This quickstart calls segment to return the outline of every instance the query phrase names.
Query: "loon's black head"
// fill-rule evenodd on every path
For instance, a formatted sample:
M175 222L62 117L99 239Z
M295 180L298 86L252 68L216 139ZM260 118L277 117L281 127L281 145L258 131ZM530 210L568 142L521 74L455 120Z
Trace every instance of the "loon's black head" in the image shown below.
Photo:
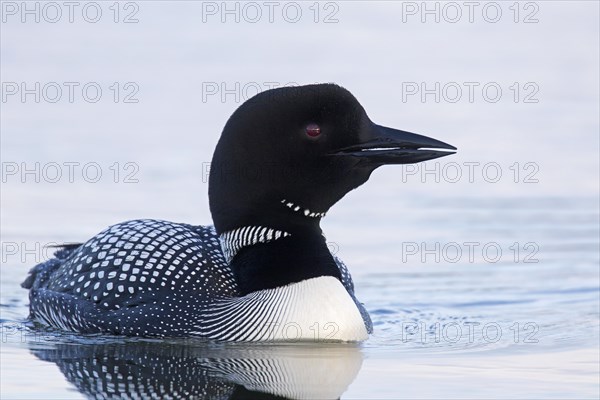
M227 122L215 151L211 165L209 188L210 207L217 232L221 233L244 226L253 225L266 226L289 231L307 226L318 226L321 216L348 192L366 182L373 170L382 165L413 163L432 159L454 153L422 148L456 150L453 146L427 137L380 126L372 122L361 105L349 91L334 84L317 84L304 86L279 88L263 92L250 99L237 109Z

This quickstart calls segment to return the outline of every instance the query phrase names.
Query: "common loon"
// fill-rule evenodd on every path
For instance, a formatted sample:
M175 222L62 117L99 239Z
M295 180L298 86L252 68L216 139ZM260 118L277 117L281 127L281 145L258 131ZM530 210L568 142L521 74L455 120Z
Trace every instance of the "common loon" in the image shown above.
M452 154L455 147L431 138L374 124L354 96L347 90L332 83L272 89L258 94L241 105L227 121L214 153L209 176L209 203L214 226L200 226L156 220L135 220L111 226L84 243L66 245L55 253L55 257L34 267L22 286L30 290L30 319L67 331L150 337L197 337L225 341L288 341L293 340L362 341L372 332L372 325L366 309L355 297L352 279L345 265L330 252L319 223L330 208L347 193L367 181L372 171L382 165L414 163Z

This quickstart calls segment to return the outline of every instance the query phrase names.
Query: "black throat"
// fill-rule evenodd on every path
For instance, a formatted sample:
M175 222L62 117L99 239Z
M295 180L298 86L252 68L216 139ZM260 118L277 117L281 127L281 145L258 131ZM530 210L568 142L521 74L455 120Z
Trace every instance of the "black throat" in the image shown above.
M297 229L289 231L289 235L266 243L257 243L240 249L230 263L241 296L260 290L274 288L321 276L332 276L341 280L341 275L337 265L327 246L325 239L318 228Z

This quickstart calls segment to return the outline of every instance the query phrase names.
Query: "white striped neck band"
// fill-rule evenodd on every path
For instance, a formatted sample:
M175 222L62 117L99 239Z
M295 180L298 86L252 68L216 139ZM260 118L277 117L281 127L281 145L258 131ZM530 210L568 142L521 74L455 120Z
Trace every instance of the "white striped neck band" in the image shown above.
M266 243L292 235L290 233L283 231L261 226L245 226L224 233L219 236L222 250L227 263L230 263L236 254L244 247L260 243Z
M324 212L315 212L307 208L305 208L290 201L282 198L281 203L283 204L288 208L297 213L299 213L305 216L305 217L316 218L321 218L325 217L326 213Z

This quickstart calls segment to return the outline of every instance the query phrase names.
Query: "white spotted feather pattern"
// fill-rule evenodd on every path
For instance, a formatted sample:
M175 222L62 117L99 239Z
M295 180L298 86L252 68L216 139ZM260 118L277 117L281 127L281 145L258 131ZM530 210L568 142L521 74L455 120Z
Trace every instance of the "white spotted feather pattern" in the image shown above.
M60 263L40 264L32 270L34 281L30 294L32 317L61 329L84 332L108 331L119 334L134 335L163 336L165 332L169 332L168 336L184 335L200 309L220 297L231 297L237 294L236 285L231 271L224 259L214 228L187 225L155 220L136 220L115 225L100 233L86 243L75 249Z

